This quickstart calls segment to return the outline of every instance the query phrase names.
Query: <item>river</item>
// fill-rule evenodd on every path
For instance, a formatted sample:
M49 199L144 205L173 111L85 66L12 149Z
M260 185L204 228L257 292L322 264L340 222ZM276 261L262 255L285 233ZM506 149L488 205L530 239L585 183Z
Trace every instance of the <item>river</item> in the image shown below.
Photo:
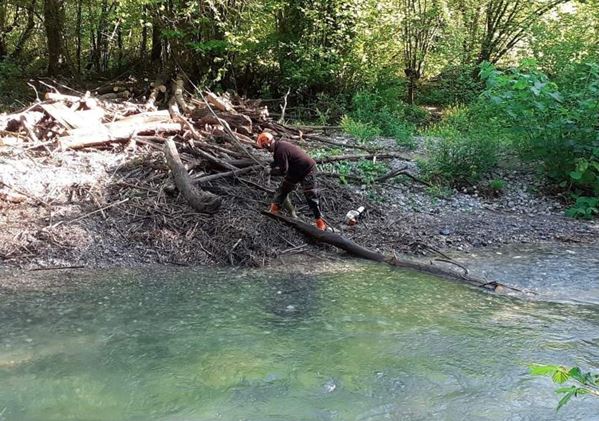
M22 283L25 287L0 289L0 420L144 420L201 421L216 420L362 420L599 420L599 400L589 397L577 398L556 414L557 397L550 379L528 376L527 365L533 362L582 366L597 371L599 358L599 266L584 249L567 252L561 265L553 266L553 255L528 251L470 256L474 269L502 275L504 280L538 293L521 297L492 294L464 285L370 263L341 261L325 266L271 268L267 270L153 269L52 272L5 274L4 286ZM573 256L582 257L588 266L567 276Z

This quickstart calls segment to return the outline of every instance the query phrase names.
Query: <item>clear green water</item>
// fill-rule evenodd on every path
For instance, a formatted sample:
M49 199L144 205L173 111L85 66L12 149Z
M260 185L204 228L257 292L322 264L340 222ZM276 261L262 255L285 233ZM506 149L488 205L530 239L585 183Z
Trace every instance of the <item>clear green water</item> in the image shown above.
M573 402L558 416L555 412L556 398L549 380L527 376L526 367L529 362L577 364L588 369L597 367L599 359L599 306L591 304L580 305L527 301L485 293L465 286L375 265L338 266L329 274L223 271L155 270L66 273L35 275L71 286L35 287L26 292L0 291L0 420L268 420L599 420L599 401L587 397Z

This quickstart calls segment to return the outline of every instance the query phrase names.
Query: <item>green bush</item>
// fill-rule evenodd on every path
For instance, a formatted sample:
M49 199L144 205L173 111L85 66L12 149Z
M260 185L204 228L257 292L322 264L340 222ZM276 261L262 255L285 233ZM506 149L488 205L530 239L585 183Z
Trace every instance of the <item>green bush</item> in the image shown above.
M502 72L489 65L484 66L480 75L486 80L487 88L481 100L486 102L496 115L504 121L505 128L512 133L512 145L522 158L538 164L548 178L564 187L571 186L583 193L599 194L599 131L596 126L596 117L599 111L599 64L591 63L570 67L569 87L563 91L545 75L537 70L534 62L526 61L518 68Z
M480 106L450 108L446 112L444 120L426 131L427 139L425 143L426 159L419 162L419 166L427 178L436 183L447 186L460 187L476 183L497 165L499 154L502 150L505 137L502 132L501 123L491 114L489 109Z
M534 61L526 60L519 67L503 72L487 64L480 71L488 86L481 98L497 117L504 121L505 129L511 133L511 145L519 154L521 158L535 164L550 182L574 193L574 197L580 196L580 201L567 213L572 216L588 218L596 214L596 206L590 205L599 195L599 129L597 125L597 116L599 112L599 63L572 64L565 69L560 77L561 87L538 70Z
M428 138L425 142L425 149L427 153L427 160L419 160L418 164L425 177L438 184L456 187L462 187L476 183L492 169L496 166L499 147L498 141L491 136L487 136L480 133L462 133L450 127L443 127L429 132L434 136Z
M17 102L24 102L29 99L29 95L28 88L26 84L26 80L23 76L22 71L18 65L8 60L0 61L0 112L4 106L4 108L9 109L17 105L22 105Z
M526 60L517 68L501 71L489 64L483 64L480 75L486 84L486 88L476 101L465 107L451 108L442 122L429 131L434 138L426 143L430 158L422 164L422 169L431 179L452 185L460 185L475 182L497 163L497 154L504 150L514 151L523 160L532 164L552 183L581 197L592 198L599 197L599 131L596 118L599 113L599 63L573 64L566 69L570 77L561 77L563 89L537 69L534 62ZM588 217L594 213L591 206L586 206L584 199L568 213L578 217Z
M378 84L371 89L358 91L353 97L349 116L354 121L370 125L379 129L382 136L394 138L401 144L408 145L417 125L423 125L428 119L427 112L415 106L409 106L400 100L405 96L405 89L401 81L392 81L385 84Z
M329 95L321 93L316 95L316 99L310 107L315 109L318 123L323 125L332 124L336 124L344 117L347 112L348 102L348 98L345 94Z
M377 178L382 176L387 173L389 169L387 165L383 163L378 162L374 162L370 160L360 160L357 165L358 172L363 180L368 184L372 184Z
M476 100L483 90L484 86L475 76L477 72L476 67L470 65L466 66L449 66L444 69L434 78L424 83L418 95L418 103L429 105L436 105L445 107L460 104L468 104Z
M379 136L380 136L381 132L379 128L370 123L365 123L358 121L353 120L352 117L344 116L341 121L341 126L344 132L356 138L360 142L365 142L370 141Z
M595 216L599 215L599 198L582 196L578 196L576 200L575 204L566 211L566 215L570 217L584 219L591 219Z

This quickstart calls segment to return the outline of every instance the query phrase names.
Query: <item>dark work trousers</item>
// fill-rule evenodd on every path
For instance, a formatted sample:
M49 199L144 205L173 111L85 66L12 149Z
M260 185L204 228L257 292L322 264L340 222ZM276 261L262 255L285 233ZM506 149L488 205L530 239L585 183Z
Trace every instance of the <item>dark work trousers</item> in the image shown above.
M291 179L286 176L277 190L275 194L274 201L277 205L282 206L289 193L295 190L298 183L301 184L306 201L313 214L315 219L321 218L322 216L319 204L319 195L316 183L315 171L312 171L302 179L299 180L295 179Z

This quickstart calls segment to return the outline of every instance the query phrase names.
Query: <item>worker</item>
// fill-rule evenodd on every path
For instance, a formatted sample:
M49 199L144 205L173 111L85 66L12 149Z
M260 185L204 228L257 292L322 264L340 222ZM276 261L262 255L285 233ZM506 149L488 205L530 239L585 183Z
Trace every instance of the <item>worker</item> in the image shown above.
M315 220L315 224L318 229L323 231L327 229L327 225L322 216L319 204L319 197L317 189L315 177L316 171L316 163L308 154L295 144L280 140L275 140L272 134L264 132L257 137L257 147L261 149L267 149L273 153L274 159L270 166L270 174L284 176L283 180L276 192L272 203L270 207L270 212L276 214L280 212L281 208L289 193L293 191L298 183L301 184L306 201L314 216Z

